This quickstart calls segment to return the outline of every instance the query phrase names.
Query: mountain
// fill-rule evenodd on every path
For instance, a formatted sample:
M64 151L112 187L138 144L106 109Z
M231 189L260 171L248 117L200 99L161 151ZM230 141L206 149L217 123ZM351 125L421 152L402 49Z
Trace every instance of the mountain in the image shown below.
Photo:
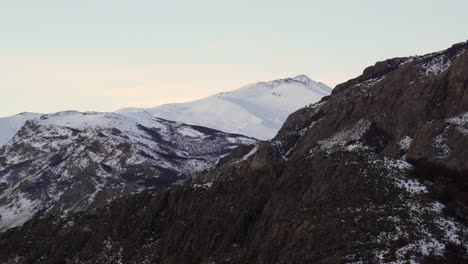
M260 139L271 139L277 132L286 119L288 115L301 107L319 101L322 97L330 94L332 90L323 83L315 82L303 74L295 77L266 82L255 83L234 91L221 93L207 98L187 103L168 104L148 109L128 108L117 111L119 113L126 113L143 112L144 116L148 112L157 117L211 128L232 133L241 134ZM21 113L13 116L0 118L0 146L6 143L16 134L26 121L40 117L43 114L35 113Z
M422 56L390 59L366 68L362 75L336 87L331 95L317 103L292 113L273 140L252 147L241 146L222 159L215 168L200 173L184 184L123 197L96 211L60 218L50 215L0 234L0 254L4 263L335 263L468 263L468 201L467 196L468 164L468 42L455 45L447 50Z
M82 211L93 210L120 196L141 191L146 188L167 185L210 167L239 144L256 144L257 140L193 125L185 125L155 117L163 116L172 120L186 121L195 124L206 124L212 127L219 127L225 130L250 134L254 133L259 138L271 138L289 114L301 106L314 102L331 92L327 86L301 75L293 78L253 84L232 92L219 94L212 97L185 104L166 105L146 111L141 109L123 110L116 113L106 113L66 111L48 115L33 113L23 113L10 117L0 118L0 231L19 225L32 218L38 218L48 213L65 216Z
M19 225L32 218L38 218L48 213L60 216L66 216L77 212L93 210L121 196L160 186L165 186L213 166L219 158L226 155L240 144L257 144L256 140L203 127L186 125L181 123L156 118L146 113L127 114L66 111L48 115L44 115L27 121L10 141L0 148L0 231ZM17 124L25 120L19 117Z
M41 114L33 113L22 113L9 117L1 117L0 120L0 146L8 142L19 130L24 124L26 121L40 117Z
M208 127L227 132L245 135L264 140L270 139L274 137L286 119L288 115L302 107L318 101L331 93L332 89L322 83L316 82L304 75L300 75L295 77L265 82L254 83L234 91L221 93L202 99L186 103L169 104L147 109L130 108L121 110L118 112L131 112L146 111L160 118Z

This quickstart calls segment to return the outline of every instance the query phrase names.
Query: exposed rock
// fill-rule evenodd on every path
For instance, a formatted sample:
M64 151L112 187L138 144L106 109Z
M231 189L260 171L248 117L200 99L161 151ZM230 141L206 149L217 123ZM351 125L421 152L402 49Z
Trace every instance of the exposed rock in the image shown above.
M430 171L435 163L443 171L458 171L465 177L466 138L464 117L468 111L468 43L461 43L445 51L418 57L389 60L366 70L363 75L338 87L331 96L314 105L300 110L291 115L276 137L255 149L239 148L217 168L199 175L193 183L125 197L92 214L81 214L65 219L50 218L26 223L23 227L8 231L0 237L0 251L5 263L75 263L382 263L467 263L468 233L467 224L455 214L468 204L460 198L461 190L452 190L451 184ZM446 156L439 156L439 146L431 144L439 137L451 149ZM451 198L442 200L438 190L445 190Z

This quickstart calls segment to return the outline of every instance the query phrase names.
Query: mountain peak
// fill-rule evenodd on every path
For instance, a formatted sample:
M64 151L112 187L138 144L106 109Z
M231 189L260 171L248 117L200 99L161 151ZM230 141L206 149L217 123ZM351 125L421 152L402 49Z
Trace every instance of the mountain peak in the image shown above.
M299 75L293 78L290 78L296 81L302 82L305 83L312 81L311 80L309 77L303 74Z
M297 75L299 76L252 83L235 90L221 93L208 97L185 103L163 105L143 110L156 117L201 126L208 127L227 132L245 135L263 140L268 140L274 137L289 114L306 105L320 101L322 97L327 96L331 93L331 89L325 85L317 83L305 75ZM119 112L129 111L124 109Z

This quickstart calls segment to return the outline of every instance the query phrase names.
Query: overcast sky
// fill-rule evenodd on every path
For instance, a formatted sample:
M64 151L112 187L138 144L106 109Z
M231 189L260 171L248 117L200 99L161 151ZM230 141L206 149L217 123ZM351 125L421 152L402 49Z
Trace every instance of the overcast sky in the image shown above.
M456 0L330 1L260 1L250 0L222 1L198 1L80 0L40 0L0 0L0 117L26 111L44 113L72 109L84 111L112 111L125 107L150 107L165 103L186 101L204 97L219 92L235 89L253 82L270 80L303 74L332 86L359 75L365 67L391 57L421 54L444 49L455 43L468 40L468 1Z

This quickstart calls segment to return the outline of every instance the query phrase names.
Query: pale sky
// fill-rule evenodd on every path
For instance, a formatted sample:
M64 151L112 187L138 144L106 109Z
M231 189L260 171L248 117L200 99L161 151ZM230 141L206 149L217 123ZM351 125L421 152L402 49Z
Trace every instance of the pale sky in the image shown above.
M455 43L468 40L468 0L405 0L381 1L377 0L333 1L217 0L168 1L110 0L0 0L0 117L27 111L45 113L71 109L83 111L112 111L126 107L150 107L165 103L189 101L223 91L232 90L253 82L270 80L303 74L332 86L359 75L365 67L387 58L420 54L444 49Z

